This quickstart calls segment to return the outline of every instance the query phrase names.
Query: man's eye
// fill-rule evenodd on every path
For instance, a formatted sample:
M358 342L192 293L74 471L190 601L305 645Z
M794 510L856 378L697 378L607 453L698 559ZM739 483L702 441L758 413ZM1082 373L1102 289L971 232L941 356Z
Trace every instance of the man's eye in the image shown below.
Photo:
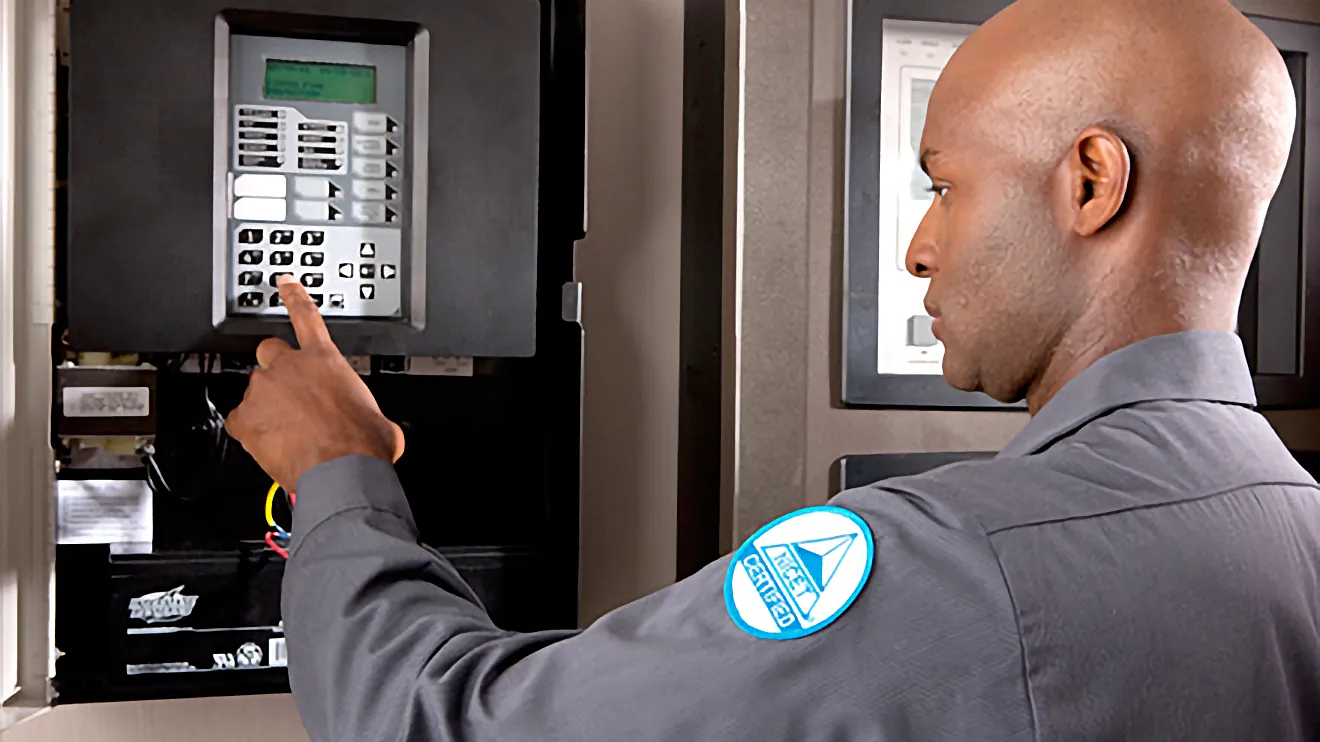
M937 186L932 184L925 189L927 191L937 196L942 198L946 195L948 188L947 186Z

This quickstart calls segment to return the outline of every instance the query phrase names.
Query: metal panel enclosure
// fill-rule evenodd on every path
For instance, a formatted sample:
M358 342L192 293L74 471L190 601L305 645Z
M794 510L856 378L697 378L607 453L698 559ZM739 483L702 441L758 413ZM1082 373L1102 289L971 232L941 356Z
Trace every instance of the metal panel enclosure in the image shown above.
M359 40L372 31L372 20L416 25L429 34L428 167L423 180L430 197L426 212L425 317L421 323L334 323L332 330L345 353L510 357L531 356L536 348L536 291L541 5L533 0L491 2L383 0L78 0L71 10L70 235L68 267L70 344L80 350L163 352L250 350L268 326L216 329L211 306L213 155L217 16L236 11L247 27L262 12L318 15L311 24L285 15L283 34Z

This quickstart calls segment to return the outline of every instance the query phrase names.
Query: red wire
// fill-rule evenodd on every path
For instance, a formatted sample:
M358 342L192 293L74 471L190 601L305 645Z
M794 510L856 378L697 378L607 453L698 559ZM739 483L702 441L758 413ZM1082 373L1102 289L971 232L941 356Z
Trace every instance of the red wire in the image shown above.
M268 531L265 535L265 541L268 546L283 558L288 559L289 555L286 550L274 542L274 532Z
M290 499L290 503L291 507L296 506L296 494L290 490L288 493Z

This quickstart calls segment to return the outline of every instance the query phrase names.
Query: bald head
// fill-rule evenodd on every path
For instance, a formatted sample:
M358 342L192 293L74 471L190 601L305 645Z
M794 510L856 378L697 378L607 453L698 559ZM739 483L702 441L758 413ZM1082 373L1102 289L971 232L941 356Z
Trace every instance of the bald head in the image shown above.
M1263 33L1224 0L1020 0L983 25L964 42L944 70L931 95L921 147L922 160L937 194L908 251L908 270L932 280L926 300L945 346L944 376L957 388L981 390L1004 402L1026 397L1033 410L1096 357L1148 336L1188 329L1233 329L1241 289L1266 213L1285 166L1296 120L1295 94L1283 59Z

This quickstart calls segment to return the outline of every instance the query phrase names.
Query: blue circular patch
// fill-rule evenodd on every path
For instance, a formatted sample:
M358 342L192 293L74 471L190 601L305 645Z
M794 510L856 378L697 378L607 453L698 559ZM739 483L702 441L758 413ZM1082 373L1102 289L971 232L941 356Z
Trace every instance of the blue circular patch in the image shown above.
M817 632L836 620L854 602L870 575L875 550L871 530L858 515L836 506L817 506L785 515L756 531L733 556L725 581L724 594L727 611L736 625L751 636L775 640L796 639Z

